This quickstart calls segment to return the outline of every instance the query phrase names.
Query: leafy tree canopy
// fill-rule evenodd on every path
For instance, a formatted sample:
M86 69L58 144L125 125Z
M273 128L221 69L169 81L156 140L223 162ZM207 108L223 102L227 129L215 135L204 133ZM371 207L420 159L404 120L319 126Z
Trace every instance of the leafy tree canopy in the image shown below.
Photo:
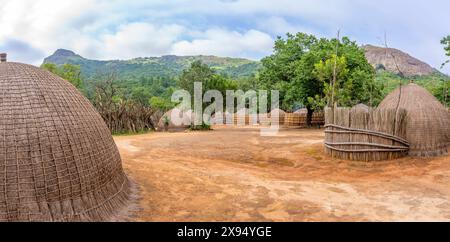
M446 55L449 56L450 56L450 35L445 37L441 40L441 44L445 45L444 46L444 50L446 51ZM450 60L447 60L442 66L442 67L450 62Z
M337 93L337 101L339 105L351 105L359 103L375 104L381 97L381 87L374 82L375 74L374 68L367 62L364 51L356 43L345 37L340 40L334 39L319 39L312 35L297 32L296 36L289 33L285 39L280 37L276 40L273 54L263 59L259 82L261 88L280 90L281 107L287 110L292 110L299 101L311 111L322 103L330 91L330 83L332 79L335 60L337 60L337 81L336 85ZM336 45L338 50L336 56Z
M77 88L81 90L84 88L83 81L81 77L81 73L80 66L70 64L66 64L59 66L56 65L52 63L45 63L40 67L47 70L59 76L68 81L72 84Z

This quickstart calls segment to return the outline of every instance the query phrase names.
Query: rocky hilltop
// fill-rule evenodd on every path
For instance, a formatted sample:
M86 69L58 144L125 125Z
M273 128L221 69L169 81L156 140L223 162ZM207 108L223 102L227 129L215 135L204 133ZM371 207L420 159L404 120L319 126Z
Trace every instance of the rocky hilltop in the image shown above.
M438 71L433 68L428 64L413 57L408 54L397 49L391 48L387 48L379 47L371 45L366 45L362 47L366 50L366 57L369 63L373 65L377 70L382 69L392 73L399 74L396 64L397 63L399 69L406 77L430 75ZM393 57L391 56L395 56L395 62Z

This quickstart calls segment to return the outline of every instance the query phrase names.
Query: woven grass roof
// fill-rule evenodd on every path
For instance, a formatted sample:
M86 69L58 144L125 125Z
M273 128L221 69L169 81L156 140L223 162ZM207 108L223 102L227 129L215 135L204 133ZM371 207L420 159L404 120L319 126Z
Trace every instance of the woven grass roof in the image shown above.
M6 62L0 64L0 221L101 221L111 219L128 201L130 189L128 180L122 169L121 159L117 148L107 127L101 117L87 99L70 83L48 72L33 66L23 64Z
M446 154L449 146L450 136L450 118L445 108L435 97L422 87L412 83L397 89L385 98L378 108L381 109L395 109L397 108L406 110L407 114L407 118L406 131L407 139L410 144L410 155L415 156L436 156Z

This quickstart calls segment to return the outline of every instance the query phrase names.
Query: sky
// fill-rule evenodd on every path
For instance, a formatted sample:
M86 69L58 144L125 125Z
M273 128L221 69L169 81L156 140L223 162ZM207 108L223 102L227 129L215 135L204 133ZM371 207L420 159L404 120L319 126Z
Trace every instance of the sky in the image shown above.
M0 52L7 52L9 60L39 65L44 58L60 48L72 50L86 58L106 60L169 55L212 55L232 57L239 57L257 60L272 53L274 40L279 36L283 36L287 33L305 32L320 37L332 38L336 36L337 31L360 44L383 45L385 32L390 47L400 49L438 68L446 59L440 40L445 36L450 34L450 0L440 0L417 1L409 0L379 0L375 1L359 0L188 0L69 0L62 1L46 0L0 0ZM450 65L442 71L450 75Z

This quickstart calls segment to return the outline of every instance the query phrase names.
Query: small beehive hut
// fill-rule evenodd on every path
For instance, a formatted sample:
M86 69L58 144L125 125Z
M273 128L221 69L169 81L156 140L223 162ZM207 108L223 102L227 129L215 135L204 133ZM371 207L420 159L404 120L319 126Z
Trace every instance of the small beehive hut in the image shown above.
M70 83L48 72L33 66L17 63L7 63L5 57L0 65L0 221L102 221L111 219L128 201L130 189L129 182L123 171L120 155L108 128L101 117L87 99Z
M306 108L302 108L302 109L297 110L293 113L295 114L298 114L307 115L308 111Z
M411 83L396 90L386 97L379 106L378 109L393 109L397 108L405 110L407 114L406 121L406 139L410 144L409 156L437 156L446 154L449 147L450 127L450 119L445 107L431 94L425 89L413 83Z
M173 108L175 109L170 110L163 115L158 123L157 128L158 131L165 131L167 127L167 131L183 131L189 128L193 122L193 118L194 116L192 110L184 110L177 108Z
M351 111L354 112L361 112L365 113L364 112L368 113L370 111L370 107L364 104L358 104L354 106Z
M258 114L252 114L248 108L243 108L239 110L234 114L233 115L234 125L242 126L249 125L258 125L259 123L258 118Z
M293 113L286 113L285 116L285 120L284 125L288 127L307 127L307 113L308 113L306 109L300 109L302 110L298 110ZM324 111L317 111L313 113L311 121L311 125L314 126L323 126L325 123Z
M273 126L274 124L282 126L285 125L286 112L284 110L277 108L279 109L275 109L270 112L270 120Z

